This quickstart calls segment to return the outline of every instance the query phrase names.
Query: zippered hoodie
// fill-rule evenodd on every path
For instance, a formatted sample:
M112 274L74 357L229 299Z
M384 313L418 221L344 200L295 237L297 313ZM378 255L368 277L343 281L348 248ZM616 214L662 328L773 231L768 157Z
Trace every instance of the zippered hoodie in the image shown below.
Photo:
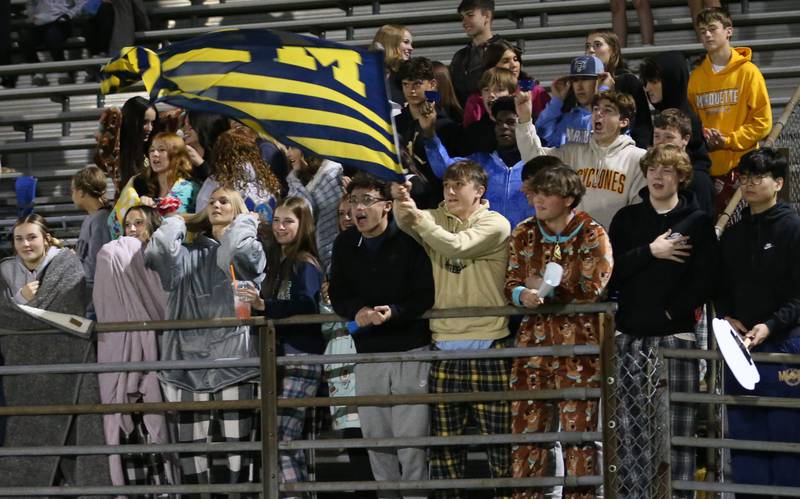
M587 144L567 144L559 148L544 148L532 122L517 123L516 132L517 144L524 162L541 155L551 155L557 157L579 173L586 187L586 193L576 209L587 212L595 221L607 228L616 212L622 207L640 202L639 191L647 184L639 166L640 159L647 151L637 147L630 136L620 135L607 147L601 147L593 137Z
M718 245L711 218L701 210L692 191L680 191L678 205L666 213L658 214L650 202L649 191L646 186L640 192L642 203L622 208L611 222L610 233L615 263L610 288L618 294L619 309L616 317L617 329L632 336L659 336L694 331L695 320L694 310L712 298L716 263L718 259ZM652 255L649 244L669 229L676 233L689 237L690 253L683 263L657 258Z
M725 231L721 239L722 265L716 302L718 317L729 316L739 320L749 329L760 323L765 323L771 331L767 341L774 342L781 341L793 329L797 330L800 313L800 262L796 259L800 252L800 218L787 204L780 203L760 214L752 215L749 209L744 211L742 220Z
M508 240L511 230L508 220L497 212L491 211L487 200L482 200L481 205L465 222L446 210L444 202L436 209L422 211L420 219L413 226L407 226L398 221L398 226L422 244L432 262L435 287L435 299L434 308L479 307L504 306L506 302L503 293L508 254ZM430 323L434 341L467 340L493 340L505 337L509 334L506 317L473 317L469 318L431 319Z
M702 64L692 71L688 85L688 96L690 104L706 128L717 128L726 137L724 148L710 153L712 163L711 175L716 176L724 175L737 166L741 156L757 147L757 143L768 135L772 126L772 113L769 96L763 76L755 64L751 62L752 50L746 47L731 48L732 57L724 69L717 73L713 73L711 59L707 55Z
M479 152L474 153L465 158L457 157L451 158L438 136L424 140L426 153L433 172L439 179L443 178L445 172L448 167L456 162L466 159L474 161L482 166L488 177L488 185L484 196L493 210L498 212L508 219L512 228L525 219L533 215L534 211L521 190L522 184L521 173L525 163L519 160L514 165L507 165L497 150L491 153Z
M536 128L540 138L551 147L558 147L568 143L588 143L592 133L592 112L577 104L569 112L562 112L564 101L557 97L553 97L536 120Z

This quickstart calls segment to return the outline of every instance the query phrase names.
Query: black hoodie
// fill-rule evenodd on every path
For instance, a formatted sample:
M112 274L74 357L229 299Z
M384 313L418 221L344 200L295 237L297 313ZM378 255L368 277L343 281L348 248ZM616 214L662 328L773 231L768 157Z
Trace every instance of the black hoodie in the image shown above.
M631 122L630 131L630 135L634 140L638 147L645 149L652 145L653 133L652 117L647 96L639 79L627 67L617 68L614 75L616 91L628 94L632 96L635 102L636 108L634 116Z
M781 341L792 329L796 329L800 318L800 263L797 258L800 253L800 218L787 204L780 203L760 214L752 215L749 210L745 210L741 221L726 230L721 239L722 259L721 279L716 301L718 317L730 316L742 322L748 329L760 323L765 323L770 330L768 341Z
M653 105L658 112L673 108L679 109L691 119L692 134L686 150L692 162L693 168L693 177L689 189L694 192L701 209L710 215L714 217L714 199L715 193L709 171L711 163L703 133L703 127L701 122L690 106L687 93L689 74L688 64L683 54L676 51L670 51L658 55L653 58L659 69L662 80L662 99L660 103Z
M678 205L667 213L660 214L651 206L648 188L644 187L640 192L643 203L623 207L614 217L609 228L614 258L614 268L609 288L618 295L619 310L616 318L618 331L638 337L667 335L694 331L695 321L694 310L712 298L713 288L714 266L718 258L718 244L710 217L700 210L691 191L680 191ZM689 237L690 253L683 263L655 258L650 251L649 244L668 230Z

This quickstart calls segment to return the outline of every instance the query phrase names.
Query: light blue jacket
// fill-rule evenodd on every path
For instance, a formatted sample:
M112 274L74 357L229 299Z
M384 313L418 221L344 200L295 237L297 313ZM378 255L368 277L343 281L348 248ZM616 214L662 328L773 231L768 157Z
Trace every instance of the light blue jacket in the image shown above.
M167 320L194 319L209 319L235 316L231 278L229 268L233 263L237 279L255 281L258 285L263 280L266 258L261 243L257 238L257 222L247 214L240 214L231 224L219 242L205 235L198 235L191 244L183 244L186 234L185 222L181 216L167 217L159 229L155 231L145 250L145 265L158 273L164 290L168 293ZM161 341L161 360L213 360L258 357L257 349L251 340L249 326L164 331ZM215 392L225 387L258 376L257 368L226 368L222 369L174 370L163 371L158 375L162 380L194 392Z
M546 142L549 147L559 147L567 143L578 143L585 144L590 141L592 130L592 112L580 106L575 107L566 113L562 113L563 101L557 97L552 97L547 105L535 122L537 133L542 140Z
M488 185L484 197L489 203L490 209L499 213L510 221L512 229L520 222L534 214L534 210L529 205L525 196L521 190L522 183L521 174L524 164L522 160L509 168L496 151L491 153L476 152L465 158L457 157L452 159L438 137L424 140L427 157L433 172L438 178L442 178L447 167L456 162L466 159L474 161L481 165L487 173L488 179Z

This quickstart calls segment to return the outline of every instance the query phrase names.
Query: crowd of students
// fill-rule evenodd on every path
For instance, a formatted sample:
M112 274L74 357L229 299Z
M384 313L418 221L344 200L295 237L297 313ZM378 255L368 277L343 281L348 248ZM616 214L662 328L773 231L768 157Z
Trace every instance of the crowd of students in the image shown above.
M386 51L386 75L397 114L396 128L408 174L404 183L389 183L312 154L257 137L250 129L217 115L176 110L159 114L145 99L136 97L102 117L95 166L84 168L72 180L73 202L87 213L74 254L64 250L38 214L19 220L14 228L15 256L0 262L5 293L1 310L24 328L36 326L17 308L17 303L96 317L99 322L234 317L241 302L272 319L333 309L346 323L279 326L277 332L280 355L501 349L510 346L598 345L604 337L632 358L663 348L704 347L705 305L714 299L718 311L759 351L798 352L800 268L792 257L800 248L800 219L776 198L787 177L786 158L756 145L771 129L771 112L763 78L745 48L731 48L732 18L721 8L704 9L694 21L708 56L691 74L683 55L669 52L643 61L638 77L625 65L616 36L607 30L588 34L585 55L573 59L567 76L555 80L549 94L520 69L521 51L492 32L493 1L463 0L458 8L471 43L456 53L447 72L426 58L412 57L412 34L402 26L383 26L372 44ZM601 373L597 357L413 361L326 366L294 364L281 368L279 392L285 398L312 397L327 386L331 395L404 395L600 387ZM471 420L485 435L559 431L598 431L599 405L593 401L564 400L402 405L387 407L333 407L334 427L368 438L462 435ZM77 479L62 459L52 458L50 480L22 472L21 461L0 459L2 485L48 485L59 472L67 483L96 484L233 483L257 480L259 462L243 453L189 453L178 456L111 456L110 465ZM254 330L242 326L99 334L96 355L88 339L63 336L64 351L47 362L223 360L259 356ZM241 400L260 397L260 382L255 368L211 368L140 373L105 373L98 378L101 402ZM103 425L107 443L251 441L259 431L253 411L197 411L167 414L105 415ZM491 477L599 475L599 449L595 443L487 445ZM405 447L368 450L369 465L376 480L465 479L465 447ZM586 303L617 300L616 331L603 331L597 314L525 315L520 321L498 317L420 319L428 309L514 305L532 310L544 303ZM733 451L733 479L746 483L797 485L796 457ZM730 407L730 434L736 438L799 441L786 427L796 411ZM51 379L3 377L7 404L18 405L40 390L54 390ZM669 360L670 390L696 392L701 375L695 360ZM78 433L65 416L47 416L38 424L61 429L25 437L52 444L60 438L89 442L93 432ZM737 187L748 205L719 242L712 222ZM303 408L282 408L277 430L282 440L302 439L307 417ZM280 451L280 474L284 483L309 479L304 451ZM669 416L674 435L695 436L694 407L672 403ZM691 481L696 464L693 450L676 447L672 457L672 478ZM762 369L761 394L797 396L776 370ZM29 364L30 349L3 336L0 341L5 364ZM564 270L559 286L540 294L545 268L555 262ZM60 396L83 393L91 384L60 374ZM635 452L638 435L630 423L618 429L626 451ZM495 490L496 497L544 497L545 489ZM577 486L558 491L566 497L595 497L594 487ZM626 421L642 417L632 400L621 403ZM6 445L23 445L13 427L20 418L12 417ZM464 490L433 491L435 497L465 497ZM626 474L626 487L650 477ZM115 200L106 199L106 182L115 184ZM427 492L405 491L403 497L425 497Z

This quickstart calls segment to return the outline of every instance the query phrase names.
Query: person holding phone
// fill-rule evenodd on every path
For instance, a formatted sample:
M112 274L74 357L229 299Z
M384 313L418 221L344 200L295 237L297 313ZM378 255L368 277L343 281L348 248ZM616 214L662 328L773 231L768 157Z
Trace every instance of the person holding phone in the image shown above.
M407 105L395 119L396 130L402 155L406 157L406 165L411 173L409 180L413 183L412 197L422 206L431 208L436 206L443 200L441 182L431 169L422 140L422 131L418 120L423 113L432 108L435 113L435 128L444 143L453 148L458 147L463 138L463 129L449 117L441 105L432 60L421 57L414 57L401 64L398 75L401 82Z

